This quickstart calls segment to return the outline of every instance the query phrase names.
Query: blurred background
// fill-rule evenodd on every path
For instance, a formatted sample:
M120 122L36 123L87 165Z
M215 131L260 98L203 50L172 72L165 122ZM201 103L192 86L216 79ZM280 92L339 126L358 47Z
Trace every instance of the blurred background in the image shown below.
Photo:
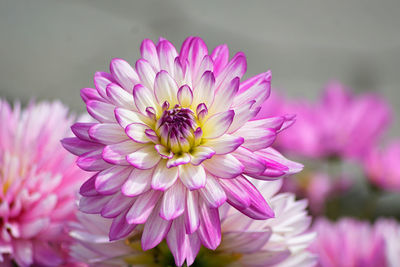
M84 107L79 95L79 89L83 87L93 87L92 75L99 70L108 71L108 61L114 57L122 57L133 64L139 56L139 45L144 38L157 40L160 35L170 40L178 47L187 35L198 35L205 40L210 49L221 43L227 43L231 49L231 54L240 50L244 51L248 57L248 75L251 76L268 69L273 70L273 87L291 97L317 98L322 87L328 81L336 79L353 88L356 92L367 91L379 91L400 114L399 96L400 44L400 1L376 1L372 0L346 1L237 1L230 0L218 1L194 1L70 0L66 1L46 0L0 0L0 95L10 101L20 99L24 102L33 97L40 100L59 98L77 111L83 111ZM389 135L400 135L399 121L396 117Z

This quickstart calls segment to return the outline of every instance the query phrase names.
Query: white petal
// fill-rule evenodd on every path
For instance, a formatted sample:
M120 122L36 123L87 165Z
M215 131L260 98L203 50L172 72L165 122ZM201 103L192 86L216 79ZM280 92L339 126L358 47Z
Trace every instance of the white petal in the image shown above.
M179 168L179 175L180 179L185 186L191 190L195 190L204 187L206 183L206 174L203 167L201 166L195 166L191 164L184 164L186 165L181 165L177 168Z
M164 191L166 190L174 184L178 177L178 169L177 167L167 168L166 165L166 160L161 160L157 166L156 167L153 174L151 185L154 190L159 190Z
M142 169L149 169L153 167L159 162L161 158L160 156L152 145L147 145L142 148L126 156L126 160L132 165L137 168Z
M204 124L202 128L203 132L203 136L204 138L208 138L210 139L219 137L223 135L229 128L233 120L234 116L234 111L232 110L228 110L230 111L227 111L215 114L208 119Z
M160 212L160 215L163 219L168 220L172 220L183 214L185 207L186 192L186 188L179 182L177 182L170 188L165 192L162 200Z

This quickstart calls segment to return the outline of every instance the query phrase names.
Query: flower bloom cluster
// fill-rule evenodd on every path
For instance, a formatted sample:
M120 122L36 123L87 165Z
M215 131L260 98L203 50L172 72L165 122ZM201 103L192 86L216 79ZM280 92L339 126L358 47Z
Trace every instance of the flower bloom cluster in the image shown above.
M272 97L275 104L263 106L259 114L269 116L276 113L276 108L272 109L269 107L279 107L279 112L285 112L297 115L297 121L290 130L281 134L277 141L279 146L283 151L312 158L332 157L351 158L361 159L376 143L389 124L391 115L390 110L387 103L377 95L370 93L357 96L352 94L350 90L335 81L326 86L325 90L320 100L315 104L307 102L303 100L289 101L277 96Z
M260 191L269 202L275 214L275 218L264 220L253 220L225 204L220 209L222 237L221 245L214 251L203 252L198 259L208 266L303 266L312 266L316 261L316 257L306 250L315 237L315 233L310 233L306 231L310 225L311 219L305 210L307 204L306 200L296 201L294 195L288 193L276 194L283 182L279 180L269 183L258 183ZM168 252L162 246L157 249L144 252L140 249L140 230L137 229L126 239L109 242L108 237L108 228L111 223L98 215L93 215L78 213L79 223L71 224L71 236L77 240L71 247L71 254L77 261L86 263L95 266L128 266L134 264L147 266L156 265L164 266L168 264ZM193 263L194 257L186 259L188 265Z
M344 218L336 223L332 223L324 219L319 219L314 226L318 236L314 243L311 245L310 250L318 255L319 259L318 266L324 267L339 266L354 267L359 266L372 267L376 266L389 267L397 266L400 261L400 226L395 220L379 219L373 226L366 222L358 221L354 219Z
M95 89L83 88L81 94L89 113L98 122L73 124L72 129L76 137L63 140L63 146L78 157L77 164L83 169L93 173L92 177L84 183L80 190L82 196L79 205L83 212L97 214L112 219L109 235L111 240L126 238L138 226L143 227L141 242L143 250L148 250L158 245L165 237L178 265L195 257L202 243L208 249L216 250L221 240L221 226L218 208L226 202L253 219L266 219L274 217L274 212L246 175L263 180L269 180L300 171L303 166L288 160L270 147L278 133L293 122L294 116L281 116L253 120L270 93L270 72L260 74L245 81L240 81L246 70L246 57L240 52L230 59L227 45L220 45L210 53L202 39L195 37L190 37L185 40L179 53L169 41L162 39L155 45L151 40L144 40L141 46L141 57L136 63L134 68L122 59L112 59L109 73L99 72L94 75Z
M65 222L74 218L76 193L80 184L88 176L75 165L75 158L62 147L59 141L70 133L69 126L73 121L73 117L68 115L68 109L58 102L31 104L22 111L18 103L12 109L6 101L0 100L0 235L0 264L10 264L11 259L21 266L30 266L34 264L40 266L55 266L63 263L66 255L61 246L64 241L68 240L68 235L64 232Z
M381 188L388 191L400 191L400 171L399 167L400 157L400 142L397 141L392 143L383 151L377 148L371 150L365 159L364 164L364 168L366 172L368 178L372 183Z

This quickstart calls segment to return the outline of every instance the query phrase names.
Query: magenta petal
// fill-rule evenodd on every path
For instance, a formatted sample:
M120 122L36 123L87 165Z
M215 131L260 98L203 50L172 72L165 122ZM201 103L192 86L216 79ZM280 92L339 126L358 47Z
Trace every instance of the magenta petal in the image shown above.
M249 195L250 199L250 206L245 209L239 209L242 213L256 220L264 220L269 218L273 218L275 216L273 210L265 200L263 196L260 193L246 178L242 177L238 177L237 179L243 191L244 191Z
M104 160L110 163L120 165L129 165L129 164L126 160L126 156L142 148L143 148L143 144L140 144L135 142L131 140L127 140L119 143L105 146L102 153L102 156Z
M97 191L95 189L95 181L97 177L97 173L94 175L89 179L84 182L80 188L80 189L79 193L83 196L90 197L90 196L94 196L98 195Z
M248 195L247 191L243 190L242 186L237 178L233 179L219 179L219 182L225 191L227 198L228 203L234 207L239 210L242 210L247 208L250 206L251 202L250 196Z
M244 138L242 137L238 137L226 134L216 139L214 139L206 140L206 141L205 145L208 146L214 150L216 155L221 154L226 154L230 153L234 151L244 142Z
M145 223L153 210L159 199L161 195L161 191L151 190L150 190L145 193L141 195L137 198L135 202L129 210L126 216L126 219L129 224L140 224Z
M135 67L138 74L143 85L149 89L151 90L153 89L154 81L156 74L155 70L153 68L149 62L144 59L139 59L136 63Z
M231 154L227 154L225 155L214 155L213 158L207 160L202 163L204 164L202 164L206 170L217 177L226 178L234 178L241 174L243 171L245 167L241 162L232 155Z
M144 227L141 241L142 245L142 249L145 251L155 247L164 239L171 227L172 221L167 221L163 219L159 216L159 204L153 211L152 215L148 219Z
M74 124L71 127L72 132L79 138L83 140L90 141L94 141L90 138L89 133L89 129L93 126L97 124L95 123L82 123L78 122Z
M210 175L207 175L207 182L204 188L199 189L200 193L203 198L211 208L217 208L224 204L227 198L223 188L221 186L218 182L218 179L217 179Z
M204 201L200 201L200 207L199 211L200 215L200 226L197 232L200 239L203 245L207 248L213 250L217 248L221 241L221 226L219 216L218 209L210 208L207 205Z
M256 100L255 107L257 107L264 103L267 98L268 98L270 94L271 82L271 73L270 71L260 74L240 84L239 93L235 98L234 103L235 106L238 106L252 100Z
M183 214L185 207L186 190L184 186L179 182L177 182L170 188L164 193L163 198L161 204L160 215L163 219L168 220L172 220Z
M198 200L199 196L197 191L187 191L186 206L185 212L184 214L186 234L191 234L195 232L198 228L200 224L199 212L198 211Z
M86 103L87 105L87 110L88 112L92 117L100 122L115 122L114 110L115 106L110 104L94 100L91 100Z
M125 89L130 93L133 88L134 84L136 84L139 80L138 76L134 70L130 65L129 63L122 59L118 58L115 58L111 60L110 65L110 69L111 73L116 81Z
M96 72L94 76L94 83L99 95L105 99L107 99L106 90L106 88L110 83L115 82L111 74L104 72Z
M82 140L78 138L72 137L70 138L65 138L61 140L61 142L64 148L73 154L79 156L85 153L93 151L99 149L103 147L103 145L96 143Z
M109 168L98 173L95 183L95 187L97 192L101 194L113 194L117 192L128 177L131 172L133 168L129 166L115 166L110 168Z
M137 169L133 169L133 170L124 184L121 189L122 193L126 196L131 196L129 197L137 196L151 189L151 182L152 176L154 169L144 170Z
M157 45L157 51L160 64L160 69L162 70L166 70L170 73L173 74L174 66L174 61L175 59L178 55L175 48L172 43L171 43L167 40L161 40Z
M216 47L213 51L211 55L211 57L214 63L214 72L217 77L223 69L224 69L228 62L229 58L229 50L227 45L225 44L224 44Z
M186 242L187 246L186 255L186 262L187 266L191 266L193 264L196 257L199 252L201 246L201 242L197 234L186 235Z
M105 218L114 218L119 215L130 207L134 201L134 198L127 197L121 194L122 193L118 193L113 195L109 202L105 204L101 211L101 216Z
M135 228L137 226L134 224L128 224L125 219L126 213L126 212L122 213L118 216L119 217L114 218L111 226L110 229L109 235L110 241L118 240L128 236Z
M155 69L158 71L160 67L158 56L157 52L156 47L153 42L153 41L148 39L144 39L141 45L140 49L142 58L148 61L153 67Z
M104 144L108 144L117 143L124 141L128 139L124 132L122 127L120 125L113 123L100 123L102 124L97 124L93 126L89 129L89 134L92 139Z
M102 155L102 149L101 149L83 154L77 159L77 165L82 169L88 171L100 171L108 168L113 166L103 160Z
M184 226L184 222L182 217L176 218L173 222L166 238L167 243L170 250L173 255L175 260L175 264L178 266L182 266L185 260L186 256L187 247L186 240L186 235Z
M161 158L153 146L149 145L147 145L130 154L126 155L126 160L133 166L140 169L149 169L154 167L159 162Z
M227 85L224 84L230 83L235 77L241 78L244 74L246 72L247 66L246 58L243 52L238 52L227 65L221 73L217 78L216 86L217 90L222 86L222 87Z
M258 175L263 173L266 169L265 160L264 162L263 157L243 147L240 147L232 154L243 164L244 168L243 173L251 175Z
M106 196L98 195L100 196L88 197L82 197L79 201L79 210L83 212L91 214L95 214L100 213L105 204L111 199L111 196Z
M104 100L98 93L96 89L90 88L82 88L80 91L80 95L83 101L86 103L91 100L103 101L104 103Z

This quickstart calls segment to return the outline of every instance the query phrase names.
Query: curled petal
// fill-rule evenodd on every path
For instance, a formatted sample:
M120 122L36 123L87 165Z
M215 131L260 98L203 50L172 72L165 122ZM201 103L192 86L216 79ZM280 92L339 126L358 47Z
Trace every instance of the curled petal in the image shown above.
M229 110L224 112L218 113L210 117L204 124L202 128L203 132L203 137L211 139L219 137L226 133L226 132L229 128L233 120L234 115L234 111L233 110Z
M149 128L147 125L140 123L131 123L133 124L129 124L125 129L125 133L134 141L140 143L146 143L150 141L146 134L146 130L150 129Z
M154 90L155 96L158 102L158 103L163 104L166 100L170 105L174 106L176 103L177 105L177 100L178 86L175 80L171 77L169 73L163 70L162 69L157 75L155 79Z
M149 89L140 84L137 84L133 89L133 95L136 107L143 115L146 115L146 108L148 107L152 107L156 109L158 106L155 98L154 97L153 92Z
M189 86L185 85L181 87L180 87L177 93L177 96L179 104L184 107L189 107L192 103L193 99L193 95L192 91Z
M210 175L207 176L207 181L205 187L199 190L203 198L208 204L211 208L217 208L224 204L227 198L225 193L223 189L220 184L219 184L217 179Z
M86 103L88 112L92 117L100 122L115 122L114 110L115 106L104 102L94 100L90 100Z
M128 166L129 167L123 166L115 166L110 168L109 168L98 173L95 183L95 185L96 191L102 194L113 194L117 192L128 177L132 170L132 167Z
M126 156L144 147L144 145L139 143L133 142L132 140L128 140L119 143L105 146L102 153L102 158L107 162L112 163L110 164L125 165L129 165L129 164L126 160Z
M109 235L110 241L118 240L123 238L127 236L135 229L136 225L134 224L128 224L125 219L126 213L125 211L118 216L114 219L111 225Z

